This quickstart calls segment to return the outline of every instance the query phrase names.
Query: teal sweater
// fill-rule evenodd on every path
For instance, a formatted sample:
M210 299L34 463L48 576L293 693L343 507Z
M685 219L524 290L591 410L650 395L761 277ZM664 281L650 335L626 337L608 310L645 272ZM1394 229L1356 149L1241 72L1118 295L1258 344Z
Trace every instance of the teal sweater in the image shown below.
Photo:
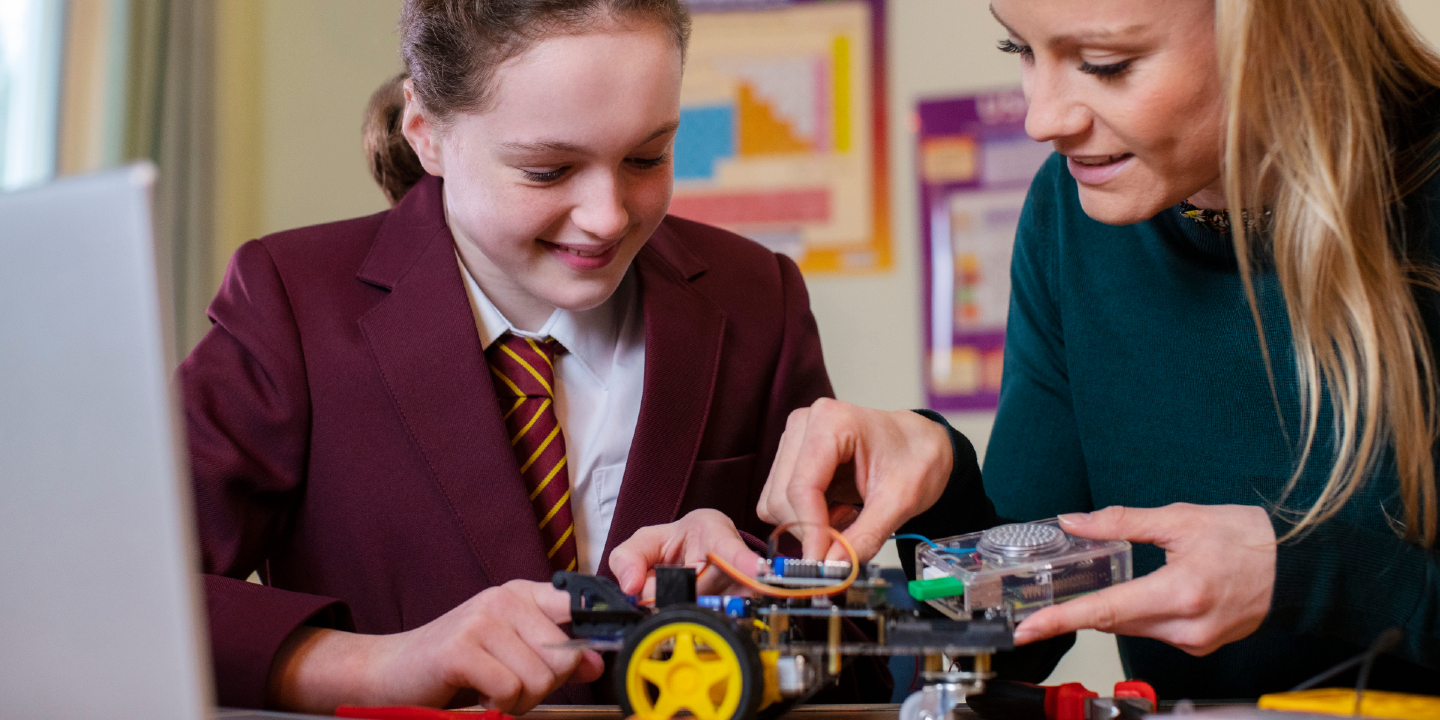
M1288 325L1276 277L1262 270L1255 280L1279 396L1278 416L1229 238L1206 230L1170 209L1145 222L1117 227L1095 222L1084 213L1062 156L1056 155L1044 166L1031 187L1016 239L1002 393L983 471L984 489L999 516L1028 520L1116 505L1152 507L1175 503L1262 505L1278 499L1298 460L1299 406ZM1302 539L1279 546L1273 604L1262 629L1202 659L1152 640L1124 637L1118 640L1127 675L1153 682L1162 698L1237 698L1282 691L1360 651L1386 627L1400 626L1406 638L1372 673L1371 687L1440 693L1440 567L1435 556L1403 541L1387 526L1386 514L1401 518L1394 469L1379 471L1336 517ZM1322 436L1287 507L1306 509L1325 482L1333 453ZM1164 563L1164 552L1152 545L1135 546L1135 575L1150 573ZM1440 218L1440 185L1433 181L1409 203ZM1425 222L1421 244L1440 257L1440 224ZM1328 409L1322 409L1321 436L1332 426ZM1432 299L1422 298L1421 308L1434 318ZM1290 527L1276 517L1277 537Z

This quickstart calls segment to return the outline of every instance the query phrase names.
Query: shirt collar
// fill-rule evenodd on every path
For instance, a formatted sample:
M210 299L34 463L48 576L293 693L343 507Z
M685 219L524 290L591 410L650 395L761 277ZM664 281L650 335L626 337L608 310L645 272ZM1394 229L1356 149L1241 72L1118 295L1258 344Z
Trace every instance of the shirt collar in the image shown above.
M517 329L488 298L456 254L464 279L482 346L487 349L506 332L535 339L554 338L604 387L608 379L623 319L633 309L634 287L633 271L628 272L615 292L604 303L588 311L574 312L557 308L538 331L530 332Z

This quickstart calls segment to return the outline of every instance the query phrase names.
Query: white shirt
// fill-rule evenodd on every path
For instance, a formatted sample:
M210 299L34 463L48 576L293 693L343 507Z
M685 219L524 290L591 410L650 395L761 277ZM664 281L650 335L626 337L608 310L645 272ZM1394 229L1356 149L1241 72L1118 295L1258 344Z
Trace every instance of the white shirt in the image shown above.
M506 332L535 339L554 338L567 350L555 360L555 411L565 440L579 572L591 574L598 572L638 418L643 387L645 344L643 314L633 270L629 272L608 301L591 310L577 313L557 308L537 332L517 330L486 296L461 262L461 266L482 347L487 348Z

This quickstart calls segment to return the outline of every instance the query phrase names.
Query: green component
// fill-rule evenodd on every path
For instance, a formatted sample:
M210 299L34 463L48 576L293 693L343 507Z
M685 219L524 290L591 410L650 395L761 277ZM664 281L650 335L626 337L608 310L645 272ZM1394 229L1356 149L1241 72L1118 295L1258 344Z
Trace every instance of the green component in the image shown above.
M908 585L909 594L914 598L922 601L964 594L964 586L961 580L949 576L931 579L911 581Z

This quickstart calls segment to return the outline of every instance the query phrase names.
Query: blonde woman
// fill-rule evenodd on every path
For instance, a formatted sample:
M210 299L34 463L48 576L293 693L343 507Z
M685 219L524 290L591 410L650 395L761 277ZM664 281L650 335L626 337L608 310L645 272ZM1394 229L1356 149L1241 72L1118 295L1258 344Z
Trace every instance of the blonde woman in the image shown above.
M1440 243L1440 60L1416 35L1393 0L993 0L992 10L1007 34L999 48L1018 55L1030 104L1026 130L1058 151L1033 184L1016 242L1004 385L981 485L967 441L917 413L881 412L827 400L793 415L759 509L769 522L841 518L832 503L857 494L865 505L846 533L871 554L891 531L939 501L919 522L966 514L945 529L956 533L1004 518L1031 520L1061 514L1073 535L1134 540L1136 581L1035 614L1017 628L1022 644L1090 627L1117 633L1127 673L1153 682L1162 697L1245 697L1285 689L1361 650L1387 627L1400 626L1405 639L1377 664L1370 686L1433 692L1440 687L1440 564L1436 564L1435 363L1439 316L1433 282ZM612 556L618 576L635 580L651 562L742 551L724 519L701 511L665 528L646 532ZM827 539L811 532L807 552L826 553ZM848 480L831 483L842 465Z

